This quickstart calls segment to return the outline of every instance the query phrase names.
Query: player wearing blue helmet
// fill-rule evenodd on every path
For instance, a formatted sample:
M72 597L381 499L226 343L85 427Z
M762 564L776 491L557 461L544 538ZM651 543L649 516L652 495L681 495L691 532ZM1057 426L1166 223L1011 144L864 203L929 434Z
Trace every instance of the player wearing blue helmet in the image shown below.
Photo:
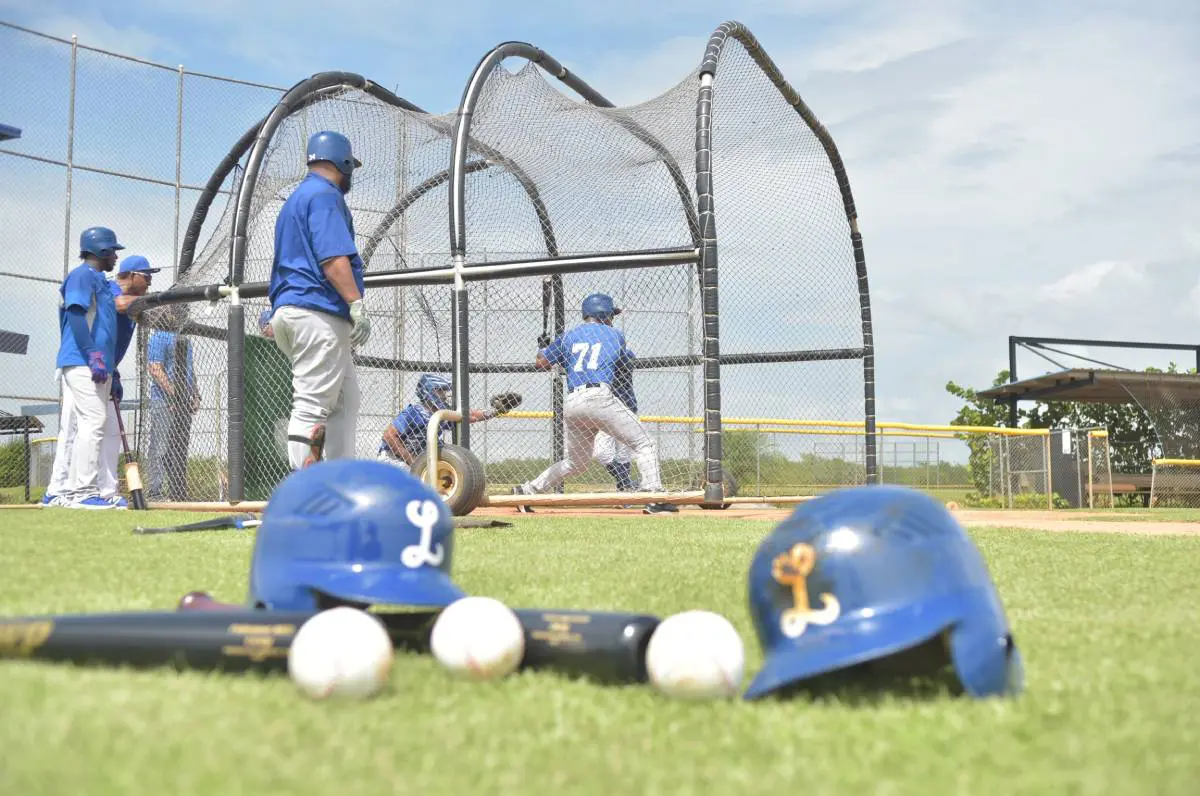
M426 449L428 425L434 412L452 407L452 382L444 376L426 373L419 378L416 389L417 401L406 406L384 431L377 453L377 458L407 470ZM470 410L470 422L475 423L496 417L498 413L494 408ZM438 437L453 429L453 421L441 421Z
M119 483L117 474L119 462L120 443L115 404L123 400L123 389L118 368L131 342L136 325L136 319L126 312L133 299L146 293L152 281L152 275L162 269L152 268L145 256L131 255L122 260L114 280L108 283L117 312L116 322L117 338L110 393L111 400L106 405L106 420L101 448L97 484L99 496L121 510L128 507L127 501L118 494ZM42 501L42 506L63 506L69 474L71 450L76 436L77 418L72 393L64 389L52 476Z
M363 264L356 247L353 220L344 196L350 189L354 170L363 164L352 154L350 141L338 132L322 131L311 135L307 149L308 174L290 195L279 212L275 229L275 250L269 286L275 342L291 363L294 399L288 427L288 459L293 470L307 466L323 458L353 458L360 397L352 350L367 343L371 329L364 302Z
M963 691L974 697L1017 695L1024 686L1023 662L984 560L966 532L942 504L919 491L905 487L872 485L838 490L801 506L762 541L751 563L748 581L750 610L765 662L743 696L753 700L835 671L861 678L936 675L949 667Z
M567 393L563 405L566 458L553 464L532 481L514 487L513 494L541 494L557 489L566 478L585 469L594 453L596 435L602 431L630 448L641 477L640 490L650 492L664 492L655 444L634 412L619 399L614 391L614 382L622 368L631 367L634 355L628 347L623 333L612 326L613 318L621 312L609 295L594 292L582 301L581 312L584 322L564 333L538 352L534 365L542 371L561 365L565 372ZM646 505L646 513L677 512L673 504L663 502Z
M111 509L115 505L99 495L101 450L108 414L107 409L112 387L111 370L115 365L117 342L117 312L113 294L104 275L115 267L118 251L124 248L111 228L90 226L81 233L79 244L81 264L69 273L60 288L61 301L59 310L60 344L56 361L64 394L69 392L76 421L75 436L70 448L67 483L59 496L59 503L70 508L93 509Z

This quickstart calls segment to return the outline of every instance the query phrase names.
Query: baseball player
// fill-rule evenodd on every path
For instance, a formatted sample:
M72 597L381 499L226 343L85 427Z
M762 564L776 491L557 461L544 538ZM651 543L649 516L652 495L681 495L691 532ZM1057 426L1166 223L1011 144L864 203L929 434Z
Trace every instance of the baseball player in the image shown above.
M424 373L418 380L416 391L417 402L407 405L385 430L377 452L377 458L409 471L417 458L426 450L428 425L435 411L450 408L452 383L445 376ZM494 408L476 409L470 411L470 422L475 423L496 417L500 413ZM442 421L439 430L439 437L453 428L453 421Z
M81 233L79 251L83 262L69 273L60 288L61 304L59 309L60 345L56 361L64 396L69 393L71 402L60 415L60 425L69 427L73 415L75 419L74 434L66 451L68 479L57 496L57 504L65 507L96 510L115 508L114 504L99 495L99 481L102 444L105 432L111 387L110 368L115 365L117 341L117 312L113 293L105 276L116 264L118 250L123 249L112 229L92 226Z
M146 293L152 281L152 275L162 269L151 267L145 256L131 255L121 261L115 280L109 283L117 311L117 344L112 381L102 444L97 485L100 497L111 502L117 509L128 509L128 501L118 494L118 472L120 449L119 429L117 423L115 402L119 403L123 398L123 389L118 368L128 348L136 326L136 319L126 312L133 299ZM71 392L64 390L60 423L51 480L42 501L42 506L63 506L61 495L65 491L69 473L70 453L76 433L77 417Z
M592 457L597 433L602 431L629 447L641 477L640 490L650 492L663 492L656 446L637 417L614 393L613 383L619 368L627 365L634 359L622 332L612 327L612 319L620 312L609 295L594 292L583 300L581 310L584 322L564 333L538 352L534 366L541 370L549 370L558 364L566 373L567 394L563 404L566 459L553 464L532 481L514 487L513 494L541 494L557 489L566 478L585 469ZM651 503L644 508L645 513L653 514L679 511L672 503Z
M293 470L309 466L324 457L331 459L353 457L360 397L352 350L367 343L371 330L364 301L363 264L356 247L353 221L344 196L350 190L354 170L363 164L353 156L350 141L338 132L320 131L310 137L307 148L308 173L282 206L275 226L275 248L269 287L275 343L291 363L294 399L288 426L288 459Z

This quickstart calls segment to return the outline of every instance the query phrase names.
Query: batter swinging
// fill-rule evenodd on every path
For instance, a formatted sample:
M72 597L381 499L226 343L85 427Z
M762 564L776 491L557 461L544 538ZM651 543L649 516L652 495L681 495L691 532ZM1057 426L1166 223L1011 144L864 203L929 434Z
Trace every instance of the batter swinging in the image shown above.
M535 364L539 370L550 370L556 365L562 366L567 376L567 393L563 405L566 459L553 464L534 480L514 487L514 494L538 494L557 489L567 477L586 469L592 456L597 433L602 431L630 448L641 475L640 491L663 492L656 446L635 414L614 394L613 383L619 370L633 359L622 332L612 327L612 319L621 312L608 294L594 293L583 299L581 310L584 322L561 335L538 353ZM679 511L670 503L654 503L645 506L645 513L653 514Z

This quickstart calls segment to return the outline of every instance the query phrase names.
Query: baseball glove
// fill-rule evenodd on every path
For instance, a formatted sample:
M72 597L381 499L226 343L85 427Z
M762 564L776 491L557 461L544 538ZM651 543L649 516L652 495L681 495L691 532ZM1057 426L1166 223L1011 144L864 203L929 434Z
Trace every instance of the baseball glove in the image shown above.
M522 402L523 398L521 394L516 392L502 392L491 397L489 402L492 408L499 414L504 414L519 406Z

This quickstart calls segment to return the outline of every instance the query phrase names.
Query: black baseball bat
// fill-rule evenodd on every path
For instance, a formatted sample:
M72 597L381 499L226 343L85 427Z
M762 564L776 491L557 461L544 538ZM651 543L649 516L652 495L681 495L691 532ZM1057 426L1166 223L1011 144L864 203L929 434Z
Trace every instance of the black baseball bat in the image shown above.
M167 527L153 528L138 526L133 529L133 534L159 534L223 529L247 529L256 527L262 522L252 514L238 514L225 516L207 520Z
M125 458L124 470L132 501L134 510L147 510L148 506L143 491L139 464L135 461L129 448L121 414L120 403L114 395L112 399L115 406L117 422Z
M525 652L520 669L547 669L570 676L580 676L602 683L638 683L647 681L644 652L650 637L661 621L658 616L625 612L519 608L513 609L524 630ZM183 596L176 609L180 611L236 611L240 606L215 601L207 592L193 591ZM399 614L400 619L389 619L392 615L372 606L356 603L348 604L379 616L391 630L390 622L414 622L408 614ZM408 637L409 648L422 652L429 652L429 640L427 635L420 638ZM430 633L440 610L429 610L425 629Z
M0 619L0 657L94 665L141 667L173 666L177 668L229 672L286 670L288 652L295 633L316 611L268 611L211 602L207 607L164 612L128 612L31 616ZM650 636L659 623L658 617L634 613L515 609L525 633L525 652L521 669L546 669L603 683L646 683L644 653ZM438 613L432 609L412 612L371 612L385 625L395 647L419 653L429 653L429 638Z
M316 612L306 611L264 611L240 607L232 610L133 612L31 616L0 619L0 657L94 665L126 666L135 668L173 666L177 668L231 672L260 671L286 671L288 652L296 632ZM431 613L388 616L388 631L396 648L420 650L432 617Z

